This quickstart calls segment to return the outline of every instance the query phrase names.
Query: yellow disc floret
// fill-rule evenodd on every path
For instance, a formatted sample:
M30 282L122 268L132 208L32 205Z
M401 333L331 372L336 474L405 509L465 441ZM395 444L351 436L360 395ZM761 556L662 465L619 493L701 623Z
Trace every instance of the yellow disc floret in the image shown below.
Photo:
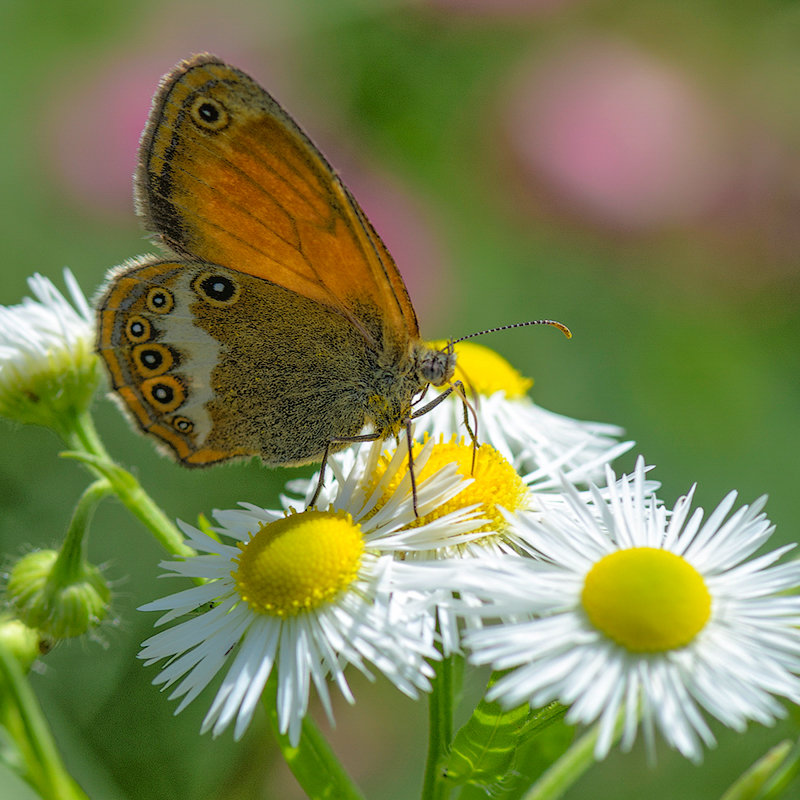
M499 507L512 511L520 510L526 506L528 489L512 465L489 444L484 443L475 450L472 444L454 438L450 441L436 444L423 468L415 471L417 485L448 464L455 462L459 475L474 480L452 499L417 519L412 525L416 527L468 506L480 505L479 513L490 521L482 527L476 528L476 532L502 530L507 526ZM400 468L387 486L384 497L390 496L407 473L406 468ZM379 461L374 478L374 486L380 480L389 462L389 456L384 455ZM423 446L415 442L413 449L414 456L418 456Z
M683 558L669 551L650 547L639 547L617 551L603 557L591 568L585 579L581 597L582 605L592 624L619 645L632 652L663 652L687 646L708 622L711 611L711 597L701 574Z
M473 391L480 395L489 396L502 389L508 399L518 399L526 395L533 383L532 379L525 377L506 360L490 348L470 342L463 342L455 345L455 352L457 356L457 362L453 380L461 380L469 391ZM441 349L445 347L447 342L431 342L431 346Z
M312 610L332 600L351 585L357 576L364 550L364 541L360 526L354 523L350 515L342 512L306 511L263 525L248 542L239 545L241 550L233 576L241 597L256 612L282 617L289 616Z

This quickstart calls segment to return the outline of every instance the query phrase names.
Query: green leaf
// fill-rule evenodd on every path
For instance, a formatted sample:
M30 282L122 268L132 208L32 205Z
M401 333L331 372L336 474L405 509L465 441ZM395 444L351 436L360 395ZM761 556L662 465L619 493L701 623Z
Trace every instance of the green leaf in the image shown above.
M534 759L528 751L528 745L554 723L559 722L565 711L563 707L554 703L541 709L531 710L528 703L506 711L498 702L490 702L484 698L476 707L470 719L459 729L447 754L439 763L442 777L452 786L473 785L496 794L509 787L522 772L517 768L519 755L525 751L526 766L522 771L526 776L523 784L527 785L532 781L527 776ZM501 675L495 675L490 682L490 687ZM549 753L547 763L552 760Z
M800 767L800 744L793 745L791 741L784 740L772 748L741 775L722 796L720 800L757 800L778 798L791 780L795 777Z

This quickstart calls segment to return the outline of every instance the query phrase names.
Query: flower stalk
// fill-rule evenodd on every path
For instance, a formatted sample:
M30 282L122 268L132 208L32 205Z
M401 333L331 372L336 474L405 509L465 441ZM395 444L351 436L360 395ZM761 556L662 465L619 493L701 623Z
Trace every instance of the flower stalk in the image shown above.
M13 740L25 766L23 777L44 800L88 800L87 796L67 771L60 757L59 752L38 702L22 669L0 641L0 670L4 697L0 709L2 724Z
M287 765L310 800L326 800L333 797L343 800L364 800L364 796L344 769L314 722L307 715L303 720L300 738L296 745L291 744L288 734L280 732L277 697L278 687L277 675L273 675L267 683L262 696L262 703L267 714L272 731Z
M527 792L522 796L522 800L558 800L595 762L594 754L600 734L600 725L595 725L575 741L545 772ZM617 741L623 730L623 718L620 713L613 734L613 742Z
M436 672L428 702L429 736L422 795L423 800L444 800L450 791L440 768L441 760L447 752L453 739L454 666L454 656L444 656L441 661L435 664Z
M114 462L106 450L97 432L91 414L87 411L77 417L75 424L67 438L67 443L73 450L62 455L81 461L92 473L105 479L113 492L126 508L147 527L168 554L186 558L196 553L184 543L182 534L131 473Z

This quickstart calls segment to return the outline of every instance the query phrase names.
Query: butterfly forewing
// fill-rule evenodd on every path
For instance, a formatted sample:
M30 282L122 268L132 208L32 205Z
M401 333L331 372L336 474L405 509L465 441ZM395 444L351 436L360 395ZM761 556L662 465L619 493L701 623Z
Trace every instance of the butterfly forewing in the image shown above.
M401 348L418 335L417 319L400 275L385 247L325 159L270 95L243 73L209 56L199 56L179 66L163 82L141 144L142 158L136 181L138 206L149 228L178 252L262 277L344 313L373 346Z

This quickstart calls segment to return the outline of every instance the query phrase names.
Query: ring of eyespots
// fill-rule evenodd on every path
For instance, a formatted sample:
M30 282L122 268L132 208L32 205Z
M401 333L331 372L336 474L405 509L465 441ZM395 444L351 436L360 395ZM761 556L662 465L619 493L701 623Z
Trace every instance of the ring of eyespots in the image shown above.
M237 302L241 294L241 286L228 276L210 271L206 271L197 276L192 282L192 288L197 295L212 305L219 307L231 306Z
M153 287L148 290L145 300L146 306L149 311L156 314L165 314L170 312L174 306L174 299L172 294L167 290L160 287Z
M167 346L156 343L145 343L134 346L132 356L134 363L140 374L146 377L153 377L166 373L176 365L175 353Z
M230 122L230 115L224 106L216 99L207 95L200 95L195 98L190 108L190 117L196 126L204 130L216 133L227 127Z
M173 376L169 375L164 375L144 380L140 387L143 396L157 412L164 414L177 410L184 402L186 398L186 389L182 382Z
M187 417L178 415L171 419L170 423L175 430L182 434L188 434L192 432L194 428L194 422Z
M152 327L149 321L145 317L135 314L129 317L125 324L125 335L130 343L135 344L149 341L152 337L153 333Z

